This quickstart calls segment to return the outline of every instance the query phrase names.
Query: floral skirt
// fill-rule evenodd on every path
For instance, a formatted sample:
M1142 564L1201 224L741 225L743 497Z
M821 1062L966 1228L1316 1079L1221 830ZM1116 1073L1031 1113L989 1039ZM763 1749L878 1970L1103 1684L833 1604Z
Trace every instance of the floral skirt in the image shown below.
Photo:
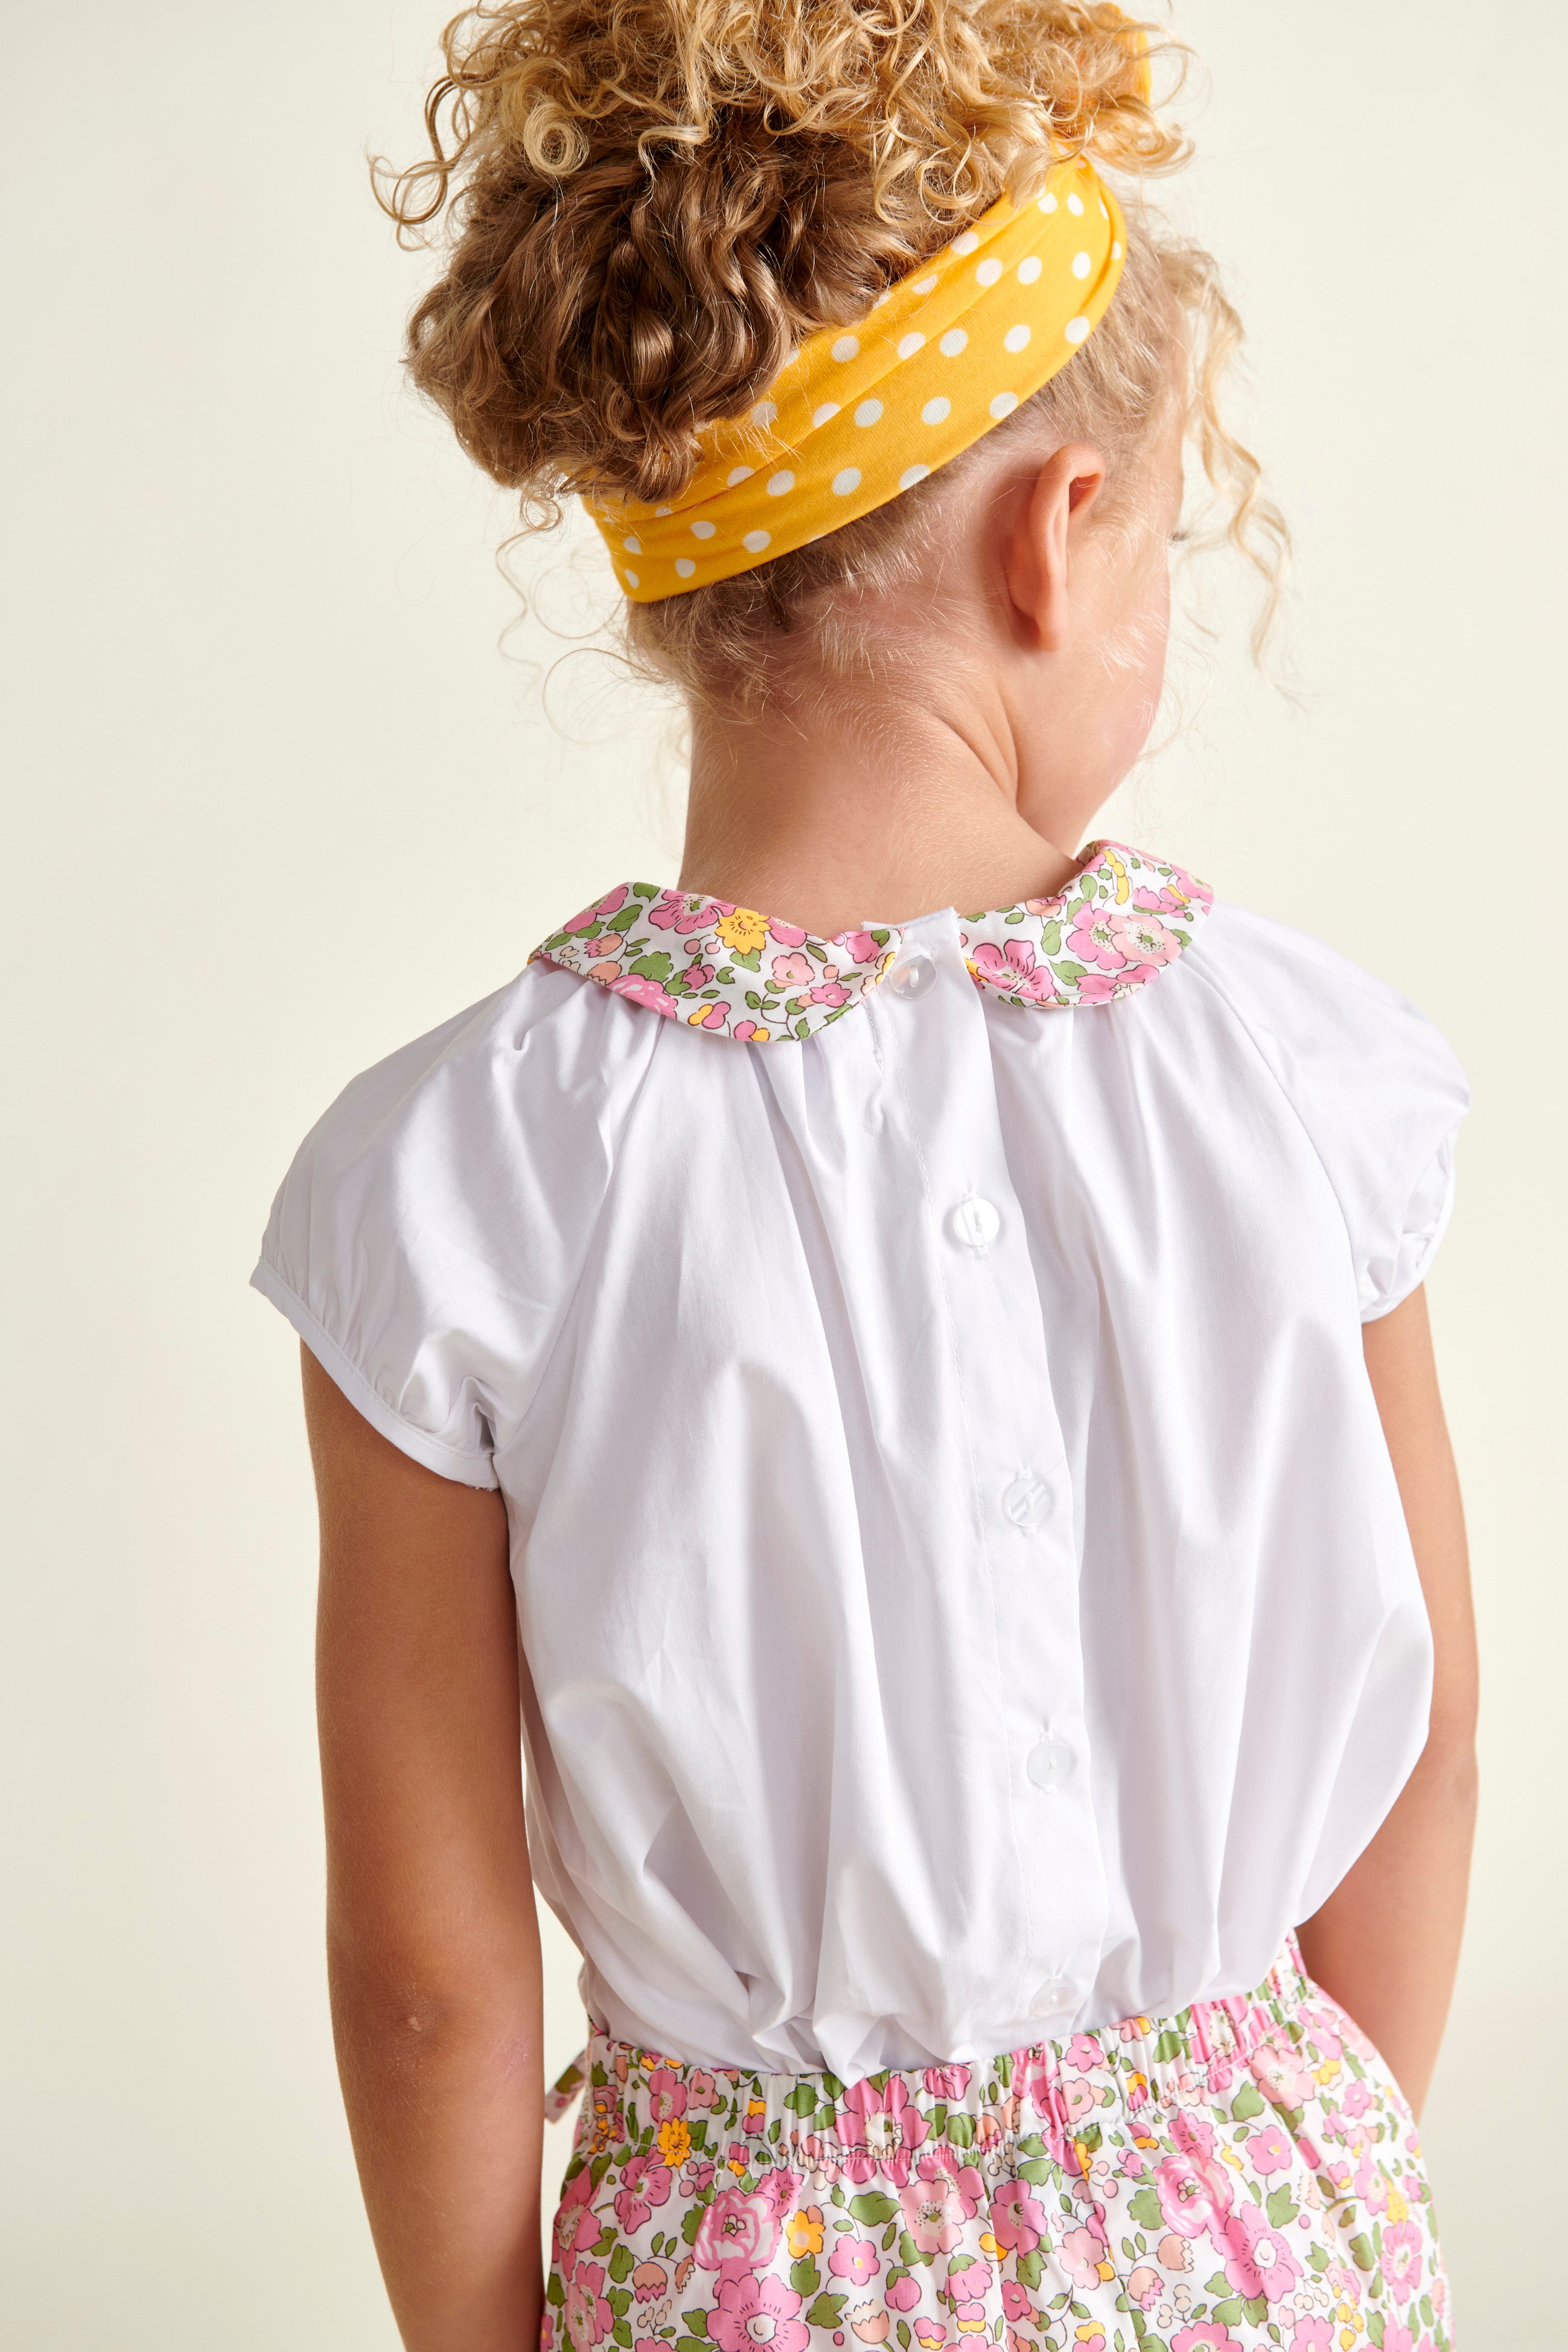
M598 2035L551 2096L555 2115L585 2083L586 2094L555 2223L542 2350L653 2352L700 2339L729 2352L820 2352L858 2343L921 2352L1005 2345L1007 2352L1447 2352L1449 2306L1414 2121L1384 2063L1343 2011L1304 1977L1293 1940L1258 1992L1017 2051L985 2063L882 2073L847 2088L829 2074L760 2074L690 2065Z

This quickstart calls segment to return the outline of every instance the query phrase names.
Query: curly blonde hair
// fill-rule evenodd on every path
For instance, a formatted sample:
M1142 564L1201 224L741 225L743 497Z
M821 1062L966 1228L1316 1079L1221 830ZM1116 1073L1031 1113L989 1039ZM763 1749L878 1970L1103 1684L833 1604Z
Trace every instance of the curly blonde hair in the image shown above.
M1188 150L1147 97L1149 63L1183 53L1104 0L490 0L453 18L441 37L445 68L424 109L430 154L397 174L377 167L377 195L405 239L442 222L447 268L412 313L406 355L414 383L447 414L465 450L500 484L519 492L525 530L556 520L565 494L617 491L648 502L678 498L693 474L705 425L744 414L800 341L826 325L846 323L1005 193L1023 202L1065 155L1086 152L1099 165L1136 179L1175 167ZM1109 313L1068 366L992 434L1090 433L1124 480L1183 379L1206 473L1228 508L1227 534L1278 593L1284 527L1259 493L1258 466L1223 425L1216 394L1241 329L1207 254L1168 237L1131 205L1124 274ZM626 639L641 663L704 698L758 695L778 641L827 619L846 591L890 584L914 565L927 517L978 459L973 450L896 500L820 541L731 580L627 611Z

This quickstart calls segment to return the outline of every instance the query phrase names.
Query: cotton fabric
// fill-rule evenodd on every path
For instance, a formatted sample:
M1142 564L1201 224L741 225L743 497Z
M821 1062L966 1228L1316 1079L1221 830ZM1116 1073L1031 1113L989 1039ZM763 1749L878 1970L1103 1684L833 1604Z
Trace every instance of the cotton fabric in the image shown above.
M1014 1001L977 969L999 939L1038 940L1110 870L1099 852L1063 898L973 922L947 909L900 929L880 980L829 1024L757 1050L548 961L354 1081L305 1141L276 1202L256 1278L374 1426L429 1468L506 1496L522 1648L531 1844L540 1885L583 1950L589 2015L618 2041L764 2074L826 2067L847 2084L885 2068L964 2062L1247 1990L1337 1883L1383 1821L1425 1740L1431 1636L1362 1350L1361 1319L1392 1309L1423 1276L1447 1217L1464 1083L1442 1039L1397 994L1313 941L1227 905L1181 923L1187 943L1110 1002ZM721 935L710 927L665 932L679 959ZM799 954L781 924L757 960Z
M610 496L584 501L610 549L619 583L634 603L661 600L756 567L883 505L972 445L1068 364L1105 313L1125 263L1125 224L1114 196L1085 157L1057 165L1041 194L1017 206L1006 196L882 294L854 327L828 326L804 341L746 415L706 426L699 467L681 495L664 504Z
M597 2035L584 2058L584 2101L553 2230L542 2350L705 2341L723 2352L805 2352L854 2343L918 2352L1006 2342L1008 2352L1107 2352L1119 2342L1149 2352L1333 2352L1370 2343L1388 2352L1448 2352L1449 2306L1415 2125L1385 2064L1344 2012L1304 1977L1293 1945L1254 1995L1019 2050L984 2065L947 2064L843 2084L821 2074L771 2075L701 2069Z

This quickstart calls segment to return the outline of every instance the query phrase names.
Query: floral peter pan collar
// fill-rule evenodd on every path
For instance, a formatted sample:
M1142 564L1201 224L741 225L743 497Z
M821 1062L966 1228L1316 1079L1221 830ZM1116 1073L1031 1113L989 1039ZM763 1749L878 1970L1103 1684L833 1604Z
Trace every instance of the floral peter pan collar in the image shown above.
M806 1038L837 1019L875 989L895 962L907 926L873 924L824 940L791 925L715 898L632 882L611 890L539 946L534 956L595 982L668 1018L752 1045ZM1096 843L1062 892L1003 911L959 918L960 943L974 983L1014 1004L1061 1008L1110 1003L1147 983L1185 950L1213 899L1209 888L1177 867L1118 844Z

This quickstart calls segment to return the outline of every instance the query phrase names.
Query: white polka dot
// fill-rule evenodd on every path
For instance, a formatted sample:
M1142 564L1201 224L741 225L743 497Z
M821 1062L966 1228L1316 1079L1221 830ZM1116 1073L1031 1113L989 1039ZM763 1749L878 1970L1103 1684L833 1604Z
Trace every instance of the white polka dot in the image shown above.
M1113 241L1110 250L1110 257L1113 261L1121 261L1123 256L1123 248L1120 241Z
M691 577L696 568L694 562L690 559L683 557L676 559L674 567L679 576L684 579Z
M811 421L814 427L820 429L840 412L839 404L830 402L819 405L813 413Z
M658 518L668 517L672 511L671 507L666 503L656 507L655 513Z
M860 348L858 338L850 333L838 338L831 346L831 357L837 362L841 363L848 362L857 356Z
M1055 194L1047 192L1037 199L1037 207L1043 213L1048 215L1055 213L1058 208L1058 201Z
M751 423L761 427L771 425L776 419L778 412L776 404L770 400L764 400L755 404L751 413Z
M912 290L918 294L926 295L934 290L938 281L936 275L930 275L914 282Z
M795 478L793 472L786 469L776 473L770 478L765 485L767 494L773 497L781 497L786 494L794 488Z
M1041 276L1042 265L1038 256L1027 256L1018 266L1016 275L1020 284L1033 284Z
M642 553L642 546L639 539L635 536L629 536L623 542L624 548L626 552L636 555Z
M873 309L881 307L890 299L893 289L886 288L874 299Z
M946 420L951 412L951 403L947 398L939 396L926 403L921 411L922 421L929 425L938 425Z
M1069 194L1068 198L1068 209L1076 215L1082 215L1084 209L1082 199L1075 193Z
M1086 317L1079 315L1069 320L1065 329L1066 338L1069 343L1076 345L1084 341L1090 330L1090 323Z
M952 242L952 250L954 254L962 256L969 254L977 248L979 242L978 235L971 228L963 232Z
M743 547L750 552L760 553L771 544L771 533L757 530L745 534L742 542Z
M931 468L923 464L916 464L906 469L900 477L899 487L900 490L907 490L930 475Z
M751 478L754 469L748 467L737 467L730 471L727 477L727 487L734 487L745 480Z
M900 360L908 360L925 344L925 336L918 331L911 331L901 338L897 347L898 355Z
M883 405L879 400L869 399L858 404L854 413L854 421L858 427L868 427L879 422L883 414Z
M984 287L994 285L1002 276L1002 263L993 257L988 257L978 265L975 273L977 282Z
M1029 341L1031 331L1027 324L1020 323L1011 328L1004 338L1005 348L1011 352L1016 352L1025 349Z
M702 540L707 540L715 535L716 526L711 520L700 520L692 523L690 528L693 534Z
M960 328L953 328L946 331L940 339L938 348L944 356L955 356L964 350L968 341L967 332Z
M640 575L636 572L627 568L625 573L625 579L628 587L635 589L640 585Z
M1102 198L1099 200L1099 208L1101 218L1109 221L1110 216L1108 208Z
M858 468L849 467L841 471L834 477L831 487L835 496L845 497L851 495L860 485L862 477Z
M1080 252L1075 256L1071 266L1073 275L1079 279L1086 278L1090 273L1092 266L1090 256L1086 252Z
M989 404L989 413L993 419L999 420L1008 415L1019 404L1017 395L1010 391L997 394Z

